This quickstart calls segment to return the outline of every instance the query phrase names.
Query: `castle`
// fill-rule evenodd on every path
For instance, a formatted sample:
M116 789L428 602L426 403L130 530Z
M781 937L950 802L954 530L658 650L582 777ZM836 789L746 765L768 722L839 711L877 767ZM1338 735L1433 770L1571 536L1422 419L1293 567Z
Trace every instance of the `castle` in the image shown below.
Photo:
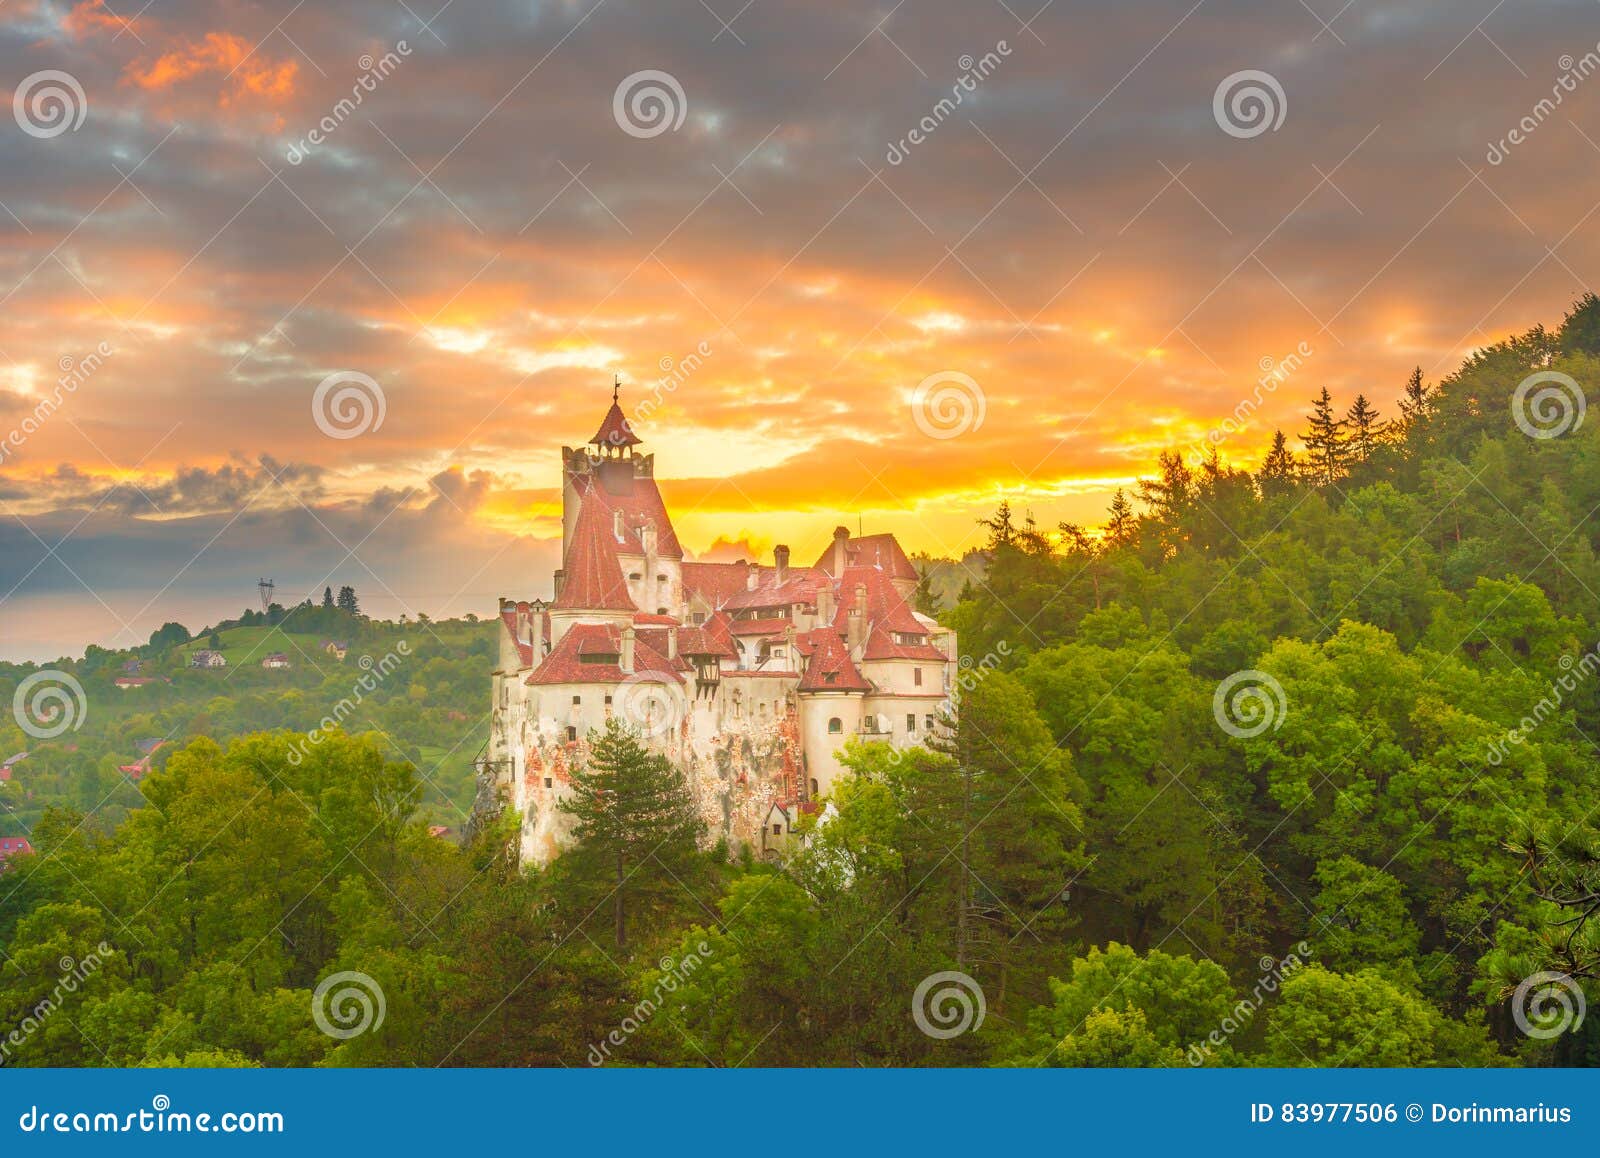
M764 857L780 856L801 813L812 810L842 770L837 754L851 736L862 736L902 747L924 743L942 724L944 702L958 673L955 636L910 605L919 576L892 534L853 536L841 526L813 566L792 566L788 546L775 546L771 565L687 560L654 477L654 455L644 453L614 391L611 407L586 448L563 448L562 561L551 602L501 600L490 740L479 763L481 794L520 811L522 862L546 863L571 843L571 819L558 808L588 752L587 734L616 713L682 769L709 837L749 846Z

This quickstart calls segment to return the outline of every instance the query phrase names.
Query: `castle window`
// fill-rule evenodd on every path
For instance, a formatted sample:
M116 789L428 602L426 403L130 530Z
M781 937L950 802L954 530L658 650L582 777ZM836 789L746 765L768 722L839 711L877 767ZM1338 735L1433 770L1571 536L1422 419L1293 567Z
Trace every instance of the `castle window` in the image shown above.
M547 790L553 787L553 781L551 777L544 777L544 786Z
M612 695L607 694L604 698L604 702L605 706L609 707L612 705L613 699Z
M638 581L642 579L642 574L638 572L633 572L629 574L629 581Z
M665 573L657 575L657 581L661 583L668 582L668 577Z
M811 777L810 782L810 792L813 798L819 794L819 784L817 779Z
M572 698L572 706L581 706L581 696L575 694Z
M658 607L657 612L658 615L667 615L670 613L666 607Z
M908 714L906 717L906 728L908 732L916 732L916 718L914 714Z
M935 726L935 718L932 714L925 716L925 729L931 732Z
M566 733L568 742L575 742L577 739L577 730L575 726L567 726Z
M826 672L823 677L825 683L831 684L836 682L837 678L837 672Z
M837 717L831 717L828 722L828 734L841 734L843 730L842 727L842 720Z
M914 669L914 685L919 687L923 685L923 670L919 667Z
M782 835L782 827L781 823L773 823L773 835Z

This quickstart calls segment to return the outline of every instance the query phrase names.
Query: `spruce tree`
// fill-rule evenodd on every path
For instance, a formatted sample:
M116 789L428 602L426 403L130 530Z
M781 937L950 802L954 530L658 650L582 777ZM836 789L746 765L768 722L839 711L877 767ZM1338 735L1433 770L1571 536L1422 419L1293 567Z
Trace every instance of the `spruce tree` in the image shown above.
M1383 438L1385 425L1379 418L1376 410L1363 395L1358 393L1346 416L1345 424L1349 434L1349 445L1350 456L1355 463L1365 464L1370 461Z
M1106 538L1112 545L1123 545L1133 542L1137 534L1137 518L1133 511L1131 503L1122 490L1118 488L1113 498L1110 509L1110 517L1106 526Z
M933 588L931 563L922 563L917 566L918 579L913 598L913 604L917 612L931 617L937 615L939 608L939 598Z
M1311 428L1300 436L1307 453L1307 476L1317 485L1328 485L1336 482L1343 474L1346 460L1345 422L1335 414L1330 394L1325 386L1313 401L1313 412L1307 416Z
M332 608L335 606L333 593L330 585L325 587L322 603L323 608Z
M1419 428L1426 423L1433 409L1432 393L1424 382L1421 367L1417 366L1412 371L1399 404L1399 408L1402 416L1401 423L1408 439L1412 439Z
M634 730L612 715L603 731L590 731L587 765L572 770L572 796L557 807L574 818L575 847L557 861L564 893L575 903L579 923L599 908L610 908L616 948L626 950L630 916L642 909L677 907L677 902L694 899L691 891L701 826L680 770L664 756L647 749Z
M1286 439L1281 429L1275 431L1271 447L1258 472L1257 479L1263 495L1269 497L1288 492L1294 485L1297 467L1293 454L1288 448Z

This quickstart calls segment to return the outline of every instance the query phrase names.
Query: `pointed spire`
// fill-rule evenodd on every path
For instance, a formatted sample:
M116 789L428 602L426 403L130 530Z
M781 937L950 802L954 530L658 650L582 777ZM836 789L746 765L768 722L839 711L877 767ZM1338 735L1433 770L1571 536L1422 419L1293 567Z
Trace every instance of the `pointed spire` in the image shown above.
M616 375L614 380L613 401L597 433L589 441L591 445L597 445L603 448L619 449L638 445L642 440L635 435L620 406L620 375Z

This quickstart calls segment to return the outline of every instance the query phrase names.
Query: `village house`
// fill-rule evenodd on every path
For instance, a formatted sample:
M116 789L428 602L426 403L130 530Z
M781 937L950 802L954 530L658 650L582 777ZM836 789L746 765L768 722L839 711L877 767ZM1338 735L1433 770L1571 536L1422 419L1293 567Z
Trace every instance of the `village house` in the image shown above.
M225 656L219 651L208 649L200 649L191 654L190 661L190 666L196 668L221 668L226 666L227 662Z
M289 659L285 653L272 653L264 658L261 662L261 667L269 669L288 669L292 666Z

